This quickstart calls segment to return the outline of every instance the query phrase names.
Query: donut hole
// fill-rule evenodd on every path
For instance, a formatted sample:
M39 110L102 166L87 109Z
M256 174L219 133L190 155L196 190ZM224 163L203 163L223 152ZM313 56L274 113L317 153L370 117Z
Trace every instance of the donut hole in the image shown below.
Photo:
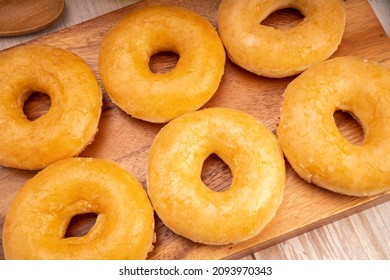
M45 93L36 91L32 91L28 96L23 105L23 112L27 119L31 121L33 121L39 118L49 111L51 104L51 100L49 95Z
M347 111L340 110L336 110L333 115L336 125L343 137L347 139L350 143L355 145L359 145L363 143L365 137L365 133L363 128L360 122L356 116L352 113Z
M86 235L91 229L95 224L98 216L98 214L92 212L90 213L86 213L78 214L72 217L68 225L65 233L64 238L76 237L80 237Z
M297 9L293 8L287 8L283 9L280 9L275 11L262 21L259 24L271 27L272 27L276 29L285 30L290 29L294 27L300 23L304 19L304 15Z
M176 53L172 51L161 51L152 55L149 61L149 66L150 70L154 73L163 74L171 72L176 66L180 58L180 56Z
M202 167L201 178L204 184L210 189L217 192L221 192L225 191L231 187L232 181L232 174L230 169L228 165L217 155L213 153L205 160Z

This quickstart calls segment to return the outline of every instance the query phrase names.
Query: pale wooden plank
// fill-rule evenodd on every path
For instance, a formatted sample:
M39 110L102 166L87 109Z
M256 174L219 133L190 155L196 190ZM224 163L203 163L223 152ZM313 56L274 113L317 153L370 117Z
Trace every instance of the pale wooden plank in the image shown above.
M328 259L351 259L355 260L359 259L363 260L367 259L372 260L390 259L390 241L388 237L390 236L390 202L387 202L350 216L285 241L260 251L254 253L254 259L296 259L300 260L317 259L321 260Z

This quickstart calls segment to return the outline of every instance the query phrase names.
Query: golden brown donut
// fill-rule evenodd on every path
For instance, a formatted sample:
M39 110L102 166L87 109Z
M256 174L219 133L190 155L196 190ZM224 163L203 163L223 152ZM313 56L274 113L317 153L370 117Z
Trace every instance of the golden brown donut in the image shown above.
M174 232L196 242L215 245L235 243L248 239L258 234L273 218L282 200L285 183L285 167L282 151L274 135L257 120L246 113L231 109L213 108L184 114L169 123L157 134L150 151L148 174L148 193L156 212L165 225ZM233 179L232 184L226 191L216 192L207 187L201 179L202 166L207 157L214 152L230 167Z
M127 113L137 118L151 122L164 123L188 111L197 110L213 96L217 89L224 72L225 52L221 41L214 27L204 18L184 8L164 6L152 6L134 11L123 18L107 33L102 43L99 55L99 69L103 84L112 101ZM177 53L180 57L178 63L172 71L164 74L152 72L149 67L150 56L163 51L171 51Z
M222 0L218 11L218 30L229 57L236 64L253 73L267 77L278 78L289 76L302 72L311 66L328 58L334 53L342 39L345 27L346 13L343 0L239 0ZM272 27L261 24L271 13L283 8L295 8L301 12L304 18L297 26L287 30L276 29Z
M6 259L145 259L152 246L154 235L154 221L153 210L144 189L134 176L119 165L108 160L84 158L73 158L59 161L42 170L25 184L17 194L6 217L3 233L3 246ZM94 213L98 214L96 222L85 236L63 238L72 216L84 213Z
M359 196L368 196L390 190L390 69L373 62L354 57L340 57L319 64L306 71L288 85L285 94L277 134L285 154L288 160L296 172L304 179L321 187L343 194ZM365 133L364 141L358 145L352 144L341 134L336 125L333 115L336 110L351 112L359 121Z
M1 133L0 142L0 165L23 169L41 169L58 160L71 157L77 155L92 141L97 130L101 112L102 100L101 91L94 73L80 57L66 50L46 45L36 44L17 47L0 53L0 129ZM23 104L33 92L42 92L50 96L51 104L50 108L44 115L32 121L28 120L23 111Z

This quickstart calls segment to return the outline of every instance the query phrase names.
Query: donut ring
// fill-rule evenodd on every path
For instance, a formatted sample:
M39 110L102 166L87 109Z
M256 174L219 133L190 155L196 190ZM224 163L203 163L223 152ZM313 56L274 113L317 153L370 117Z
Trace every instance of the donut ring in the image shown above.
M59 161L42 170L25 184L15 197L5 221L3 236L3 246L6 259L145 259L152 246L154 235L154 219L152 207L143 188L134 176L117 164L107 160L83 158L73 158ZM64 238L67 227L72 217L79 214L92 212L99 214L95 224L85 236L73 237Z
M221 41L214 27L204 18L184 8L161 6L153 6L141 9L127 15L112 28L106 35L102 43L99 55L99 68L103 84L112 101L127 113L137 118L151 122L164 123L188 111L197 110L213 96L217 89L224 72L225 52ZM164 74L152 72L149 67L150 56L163 51L173 51L181 57L173 70Z
M0 165L4 166L30 170L41 169L58 160L71 157L77 155L92 141L97 130L101 112L102 100L101 91L94 73L80 57L66 50L45 45L36 44L17 47L0 54L0 129L1 133L0 142ZM44 115L32 121L28 120L23 111L23 104L34 91L45 93L50 96L51 104L50 108Z
M244 1L228 0L222 0L219 8L218 19L218 30L229 57L233 62L247 70L258 75L274 78L279 78L293 75L299 73L328 58L335 52L342 38L345 29L346 13L343 0L317 0L313 1L301 0L248 0ZM273 12L285 8L294 8L300 11L305 17L302 22L289 30L282 30L260 24L265 19Z
M273 134L254 118L246 113L231 109L213 108L185 114L167 124L157 135L151 147L148 172L148 193L156 212L165 225L176 233L196 242L217 245L241 242L258 234L273 218L282 200L285 183L285 166L282 152ZM223 192L215 192L208 188L201 180L202 165L208 156L213 153L217 154L231 169L233 178L231 187Z
M292 167L302 178L319 186L338 193L357 196L366 196L384 192L390 188L390 70L376 63L353 57L340 57L319 64L306 71L287 86L283 103L280 121L278 127L277 134L285 154ZM333 115L336 110L341 110L350 112L357 117L365 132L365 138L361 144L357 145L351 144L339 131L335 123Z

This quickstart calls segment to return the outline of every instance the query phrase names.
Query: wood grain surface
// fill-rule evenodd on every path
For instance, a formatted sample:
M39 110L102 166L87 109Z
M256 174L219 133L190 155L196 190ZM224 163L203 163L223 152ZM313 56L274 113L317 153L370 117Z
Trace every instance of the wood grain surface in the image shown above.
M43 29L53 23L62 13L64 6L64 0L39 0L41 1L33 0L20 1L10 0L0 0L0 36L18 35L32 33ZM18 16L14 16L17 11Z
M321 242L300 242L296 238L283 249L284 241L299 234L309 235L308 240L318 240L321 231L307 231L351 214L389 200L390 193L366 198L360 198L338 195L306 183L298 177L287 163L287 184L283 202L276 217L266 229L258 236L240 244L224 246L207 246L193 243L174 234L157 219L156 227L157 239L154 251L150 254L149 259L211 259L247 257L262 258L273 258L272 252L283 251L279 258L347 258L347 254L320 256L308 253L314 251L312 247L316 245L321 246ZM110 102L109 98L104 94L103 112L95 141L80 155L110 159L121 164L136 176L145 188L148 152L152 139L163 125L159 124L152 124L131 118ZM271 131L275 132L283 93L287 84L295 78L273 79L258 77L227 61L225 73L217 93L203 108L216 106L234 108L246 111L262 121ZM122 16L133 10L158 3L187 7L207 18L216 26L216 18L219 1L163 1L154 0L141 2L92 20L40 38L34 41L65 48L74 52L83 57L99 79L97 67L97 55L100 43L106 31ZM346 4L347 8L347 27L341 44L334 56L353 55L375 60L390 67L390 56L389 41L367 2L356 0L347 0ZM13 198L25 181L33 176L36 172L4 168L0 168L0 230L2 229L7 210ZM230 174L225 165L215 156L206 161L202 178L212 188L219 190L227 187L231 179ZM347 138L360 139L362 133L358 126L347 116L340 114L336 117L340 129ZM389 235L378 235L375 228L368 231L376 235L366 237L376 239L373 246L385 246L381 253L376 254L373 258L389 258ZM48 100L36 95L26 109L26 114L39 116L47 107ZM295 12L286 10L279 13L286 21L278 21L278 15L268 20L269 25L283 25L300 18ZM156 58L153 67L158 70L174 64L175 58L168 54ZM337 230L337 225L349 224L348 220L343 219L334 223L334 227L327 227L323 230ZM69 235L77 235L88 225L84 225L69 231ZM295 244L300 244L302 255L287 247ZM370 221L364 218L364 214L359 214L366 223L362 223L361 227L370 227ZM388 220L380 221L374 225L388 224ZM378 210L377 206L370 215L375 217ZM268 246L270 251L255 252ZM93 223L90 218L87 224ZM1 250L0 258L4 257Z

